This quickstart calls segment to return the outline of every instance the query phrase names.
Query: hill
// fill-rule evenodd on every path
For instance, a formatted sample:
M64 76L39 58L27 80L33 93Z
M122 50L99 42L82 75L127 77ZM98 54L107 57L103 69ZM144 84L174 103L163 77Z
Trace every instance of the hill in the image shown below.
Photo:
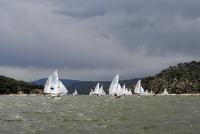
M156 75L155 76L147 77L143 79L143 85L145 89L152 90L156 93L160 93L164 91L165 88L167 88L168 92L177 94L186 93L200 93L200 62L193 61L189 63L181 63L175 66L170 66L169 68L162 71Z
M3 76L0 76L0 94L13 94L24 93L28 94L33 93L39 93L43 90L40 90L44 87L33 84L27 82L14 80L14 79Z

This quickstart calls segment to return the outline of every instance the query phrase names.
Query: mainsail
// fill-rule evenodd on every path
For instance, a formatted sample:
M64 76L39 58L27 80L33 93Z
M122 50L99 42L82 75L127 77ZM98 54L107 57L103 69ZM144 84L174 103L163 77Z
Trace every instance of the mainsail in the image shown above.
M97 95L102 96L103 96L103 86L101 86L99 90L99 94Z
M50 93L50 89L52 78L52 76L50 75L47 80L44 88L44 93Z
M50 93L53 94L58 94L59 92L58 86L59 82L58 81L54 81L52 80L50 88Z
M141 80L139 80L136 85L134 91L134 93L139 94L140 94L141 84Z
M119 78L119 74L117 74L113 79L110 86L109 91L109 95L115 95L116 93L117 88L118 86Z
M143 87L141 86L140 94L143 95L145 95L145 92Z
M118 96L122 96L123 95L123 91L121 85L119 83L117 87L116 94Z
M65 95L69 92L68 91L62 82L59 80L59 90L61 95Z
M76 89L75 90L72 95L74 96L79 94L78 93Z
M123 95L127 95L127 90L125 84L124 84L122 88Z
M94 93L93 89L90 89L90 93L89 94L90 96L94 94Z
M98 82L94 90L94 94L97 95L99 94L99 89L100 91L99 84Z
M58 88L59 81L58 80L58 75L57 70L55 70L52 76L52 79L50 89L50 93L53 94L58 94L60 92Z
M163 93L163 95L169 95L169 94L166 88L165 89Z
M130 88L128 91L128 95L132 95L132 92Z
M134 91L134 93L142 95L146 94L145 93L145 92L141 84L141 80L139 80L136 85Z
M55 70L52 76L52 81L58 81L58 74L57 70Z

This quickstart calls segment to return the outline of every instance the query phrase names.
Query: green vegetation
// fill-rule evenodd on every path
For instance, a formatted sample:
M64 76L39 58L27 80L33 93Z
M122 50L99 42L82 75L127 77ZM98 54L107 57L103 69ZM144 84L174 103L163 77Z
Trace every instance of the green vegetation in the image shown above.
M145 89L151 90L155 92L155 93L159 93L163 92L165 88L167 89L169 93L179 94L186 93L200 93L200 62L193 61L189 63L181 63L175 66L170 66L169 68L162 71L158 74L154 76L145 78L143 80L143 85Z
M27 82L14 80L14 79L3 76L0 76L0 94L18 94L23 93L27 94L34 93L41 93L41 90L39 90L43 88L42 86L38 86Z

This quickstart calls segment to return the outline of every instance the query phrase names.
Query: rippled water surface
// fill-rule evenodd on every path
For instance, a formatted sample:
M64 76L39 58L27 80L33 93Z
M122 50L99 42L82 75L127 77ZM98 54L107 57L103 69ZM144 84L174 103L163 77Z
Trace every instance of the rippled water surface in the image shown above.
M76 134L140 134L200 134L200 96L144 96L140 97L132 96L124 97L117 99L107 96L103 97L89 96L66 96L62 99L58 100L49 98L44 96L0 96L0 134L24 133L25 134Z

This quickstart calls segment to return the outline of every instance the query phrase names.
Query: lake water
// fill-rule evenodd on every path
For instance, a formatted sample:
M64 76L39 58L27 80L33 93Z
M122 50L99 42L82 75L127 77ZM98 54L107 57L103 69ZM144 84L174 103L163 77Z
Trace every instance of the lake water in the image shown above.
M144 96L140 97L134 96L128 96L117 99L107 96L103 97L91 96L66 96L62 99L58 100L53 99L43 96L0 96L0 134L73 134L200 134L200 96Z

